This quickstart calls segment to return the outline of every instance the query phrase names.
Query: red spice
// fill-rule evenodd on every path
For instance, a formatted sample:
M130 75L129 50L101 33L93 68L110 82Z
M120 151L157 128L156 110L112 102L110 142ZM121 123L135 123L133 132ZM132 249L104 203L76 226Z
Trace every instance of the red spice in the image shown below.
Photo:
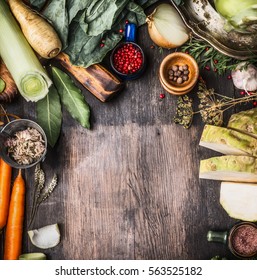
M119 48L117 50L114 54L113 61L114 66L116 70L123 74L131 74L136 72L142 67L143 61L143 56L141 51L136 45L129 43L123 45Z
M243 256L249 256L254 255L257 251L257 229L254 227L250 225L244 225L239 227L233 232L232 239L232 245L235 251L239 254Z

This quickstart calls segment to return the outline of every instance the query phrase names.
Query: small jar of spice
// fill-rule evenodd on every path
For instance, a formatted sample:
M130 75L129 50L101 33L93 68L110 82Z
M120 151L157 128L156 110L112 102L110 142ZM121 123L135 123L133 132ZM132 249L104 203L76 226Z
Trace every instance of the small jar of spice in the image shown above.
M207 236L207 240L211 242L218 242L222 243L227 244L230 251L237 257L243 259L248 259L257 256L257 225L253 223L249 222L241 222L232 227L229 231L220 232L214 231L208 231Z

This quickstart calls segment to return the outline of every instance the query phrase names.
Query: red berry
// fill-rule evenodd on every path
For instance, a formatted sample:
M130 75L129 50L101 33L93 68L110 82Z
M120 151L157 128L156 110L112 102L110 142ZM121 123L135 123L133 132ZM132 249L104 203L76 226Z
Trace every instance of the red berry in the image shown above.
M253 104L254 108L255 107L257 106L257 101L254 101Z
M208 51L209 49L209 47L207 47L206 46L205 51Z
M219 61L215 59L214 62L214 64L217 64L218 62Z
M166 98L165 97L165 94L161 93L159 97L162 99Z
M217 72L217 70L218 69L214 68L214 72Z
M185 51L186 54L189 54L189 51Z
M210 66L206 65L205 68L205 70L210 71Z
M127 20L126 19L125 24L128 24L130 22Z
M121 29L120 28L119 33L123 33L123 29Z
M104 46L103 42L102 44L101 42L100 47L103 48Z
M245 93L245 91L240 91L240 95L244 95Z
M229 79L232 79L232 77L233 76L229 75L228 74L227 79L231 80Z

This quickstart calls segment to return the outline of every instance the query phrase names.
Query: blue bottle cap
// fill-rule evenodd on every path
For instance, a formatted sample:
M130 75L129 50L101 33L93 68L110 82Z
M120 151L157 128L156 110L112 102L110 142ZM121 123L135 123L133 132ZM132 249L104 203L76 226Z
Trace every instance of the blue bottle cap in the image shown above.
M127 23L125 27L125 40L128 42L135 42L136 40L136 24L132 23Z

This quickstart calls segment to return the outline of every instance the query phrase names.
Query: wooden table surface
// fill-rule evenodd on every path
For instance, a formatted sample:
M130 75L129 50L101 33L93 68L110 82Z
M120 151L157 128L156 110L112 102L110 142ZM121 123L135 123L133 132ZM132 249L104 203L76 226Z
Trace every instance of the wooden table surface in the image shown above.
M175 111L176 97L166 93L166 98L160 100L159 93L165 93L160 84L158 77L158 69L161 61L170 51L164 49L162 53L157 47L152 49L146 25L138 30L139 43L144 50L148 59L146 72L139 80L126 82L126 88L115 99L103 104L85 89L84 95L91 108L91 120L92 128L88 130L83 128L64 111L61 135L56 147L48 150L46 161L42 165L49 180L55 171L59 179L59 184L49 199L40 206L32 228L36 228L55 223L59 223L61 234L61 243L53 249L39 250L30 243L27 233L33 198L33 168L24 172L27 190L26 197L26 215L24 227L23 252L35 252L42 251L47 254L48 259L147 259L209 259L216 255L232 257L225 245L206 242L206 236L208 229L226 230L236 222L228 216L219 204L219 194L220 182L214 181L198 180L199 160L214 156L214 152L198 146L203 124L198 115L194 120L192 127L187 130L173 123L173 118ZM233 96L235 92L232 82L227 80L226 76L219 77L214 72L200 71L209 87L214 87L217 92ZM20 97L16 102L6 107L8 111L30 119L35 120L34 105L25 101ZM3 237L1 235L1 252L2 254ZM194 90L190 97L196 96Z

